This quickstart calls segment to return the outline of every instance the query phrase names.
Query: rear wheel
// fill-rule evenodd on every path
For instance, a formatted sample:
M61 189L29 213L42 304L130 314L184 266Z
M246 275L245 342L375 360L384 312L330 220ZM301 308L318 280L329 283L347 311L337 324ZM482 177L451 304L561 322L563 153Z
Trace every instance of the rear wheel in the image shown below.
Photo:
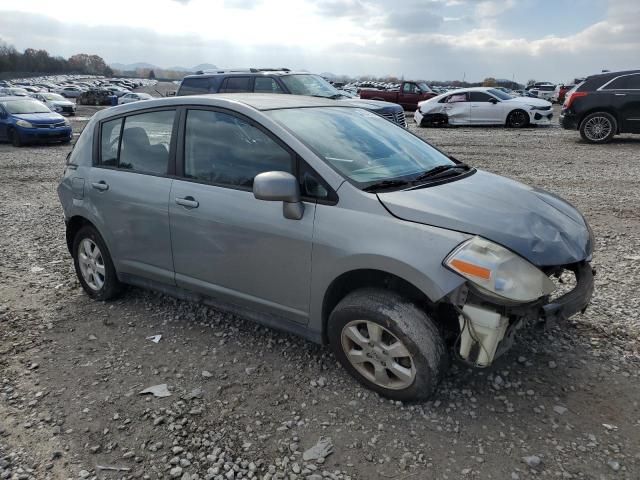
M122 285L119 281L108 250L101 236L93 226L88 225L81 228L74 237L73 250L74 267L78 278L84 290L92 298L98 300L108 300L116 297L121 291Z
M329 317L328 332L330 344L334 353L344 368L362 384L384 396L396 400L424 400L434 392L448 365L448 356L444 341L437 327L425 312L398 294L380 289L362 289L347 295L335 308Z
M595 112L586 116L581 123L579 128L582 138L589 143L606 143L610 141L617 132L617 121L612 115L606 112Z
M513 128L521 128L526 127L529 123L529 115L524 110L518 109L509 113L507 120L507 126Z

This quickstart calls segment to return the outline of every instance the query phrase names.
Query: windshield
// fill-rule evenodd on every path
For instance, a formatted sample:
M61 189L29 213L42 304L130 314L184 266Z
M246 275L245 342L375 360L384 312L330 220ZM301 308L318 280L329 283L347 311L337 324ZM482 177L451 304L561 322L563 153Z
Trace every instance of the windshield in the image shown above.
M49 113L51 112L48 107L41 103L37 101L33 100L16 100L14 101L8 101L0 102L0 104L8 113L13 114L45 113Z
M428 85L424 82L419 82L418 85L421 90L421 91L426 92L430 92L431 90Z
M516 97L513 96L508 94L503 91L496 89L489 89L488 92L501 100L508 100Z
M338 96L344 96L338 90L320 76L307 74L296 74L292 75L285 75L280 78L292 94L316 96L331 98Z
M65 98L58 94L52 93L45 93L41 94L46 100L53 101L65 101Z
M360 188L365 188L371 184L390 179L411 180L422 173L441 165L455 165L450 159L422 140L405 130L375 114L362 109L339 107L318 107L314 108L284 109L270 111L266 113L287 129L340 173L352 181Z

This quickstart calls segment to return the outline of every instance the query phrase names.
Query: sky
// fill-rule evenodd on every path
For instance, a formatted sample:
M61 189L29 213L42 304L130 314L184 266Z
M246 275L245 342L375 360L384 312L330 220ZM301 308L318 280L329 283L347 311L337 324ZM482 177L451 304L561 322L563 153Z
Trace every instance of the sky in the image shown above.
M355 76L366 75L390 75L412 79L480 81L486 77L562 82L601 71L640 68L640 0L135 0L66 0L62 2L47 0L0 0L0 39L19 48L43 48L53 54L67 57L76 53L99 54L110 64L146 62L166 68L211 63L221 67L282 67Z

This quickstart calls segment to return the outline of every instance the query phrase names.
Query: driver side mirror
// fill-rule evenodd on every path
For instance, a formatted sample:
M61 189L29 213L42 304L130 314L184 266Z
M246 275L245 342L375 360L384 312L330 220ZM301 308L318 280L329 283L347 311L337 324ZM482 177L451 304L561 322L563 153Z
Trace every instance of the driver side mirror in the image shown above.
M499 102L497 99L492 97L489 101L491 103L495 105L496 104Z
M253 194L256 199L268 201L283 201L283 216L288 219L299 220L303 217L304 211L304 204L301 202L299 185L297 179L289 173L278 171L272 171L259 174L254 178L253 189Z

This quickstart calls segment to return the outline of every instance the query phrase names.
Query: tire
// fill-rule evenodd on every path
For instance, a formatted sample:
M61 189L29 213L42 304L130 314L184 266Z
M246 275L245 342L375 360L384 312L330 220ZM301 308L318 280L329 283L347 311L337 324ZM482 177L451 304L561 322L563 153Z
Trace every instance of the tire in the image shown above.
M73 243L73 257L75 270L79 281L87 295L96 300L104 301L116 298L122 292L122 285L119 281L109 252L103 239L93 226L88 225L83 227L76 233ZM94 257L93 268L89 268L89 272L93 271L93 276L87 274L86 264L83 260L83 255L87 257L85 252L89 251L84 247L91 244L99 249L99 257ZM98 271L101 265L102 274ZM91 252L96 252L92 248Z
M520 109L516 109L509 113L507 120L507 126L511 128L523 128L529 125L529 117L528 113Z
M440 332L427 313L397 293L380 289L367 288L352 292L339 302L330 315L328 323L328 336L330 345L336 357L347 371L365 386L390 399L404 401L425 400L432 395L447 369L449 362L447 348ZM380 332L380 341L375 342L376 332ZM399 377L393 372L402 372ZM357 338L360 343L352 339Z
M10 130L9 133L9 140L15 148L16 147L22 147L24 144L21 139L19 134L14 130Z
M617 121L612 115L606 112L594 112L585 117L580 124L579 130L581 136L586 142L596 144L602 144L610 142L617 132Z

